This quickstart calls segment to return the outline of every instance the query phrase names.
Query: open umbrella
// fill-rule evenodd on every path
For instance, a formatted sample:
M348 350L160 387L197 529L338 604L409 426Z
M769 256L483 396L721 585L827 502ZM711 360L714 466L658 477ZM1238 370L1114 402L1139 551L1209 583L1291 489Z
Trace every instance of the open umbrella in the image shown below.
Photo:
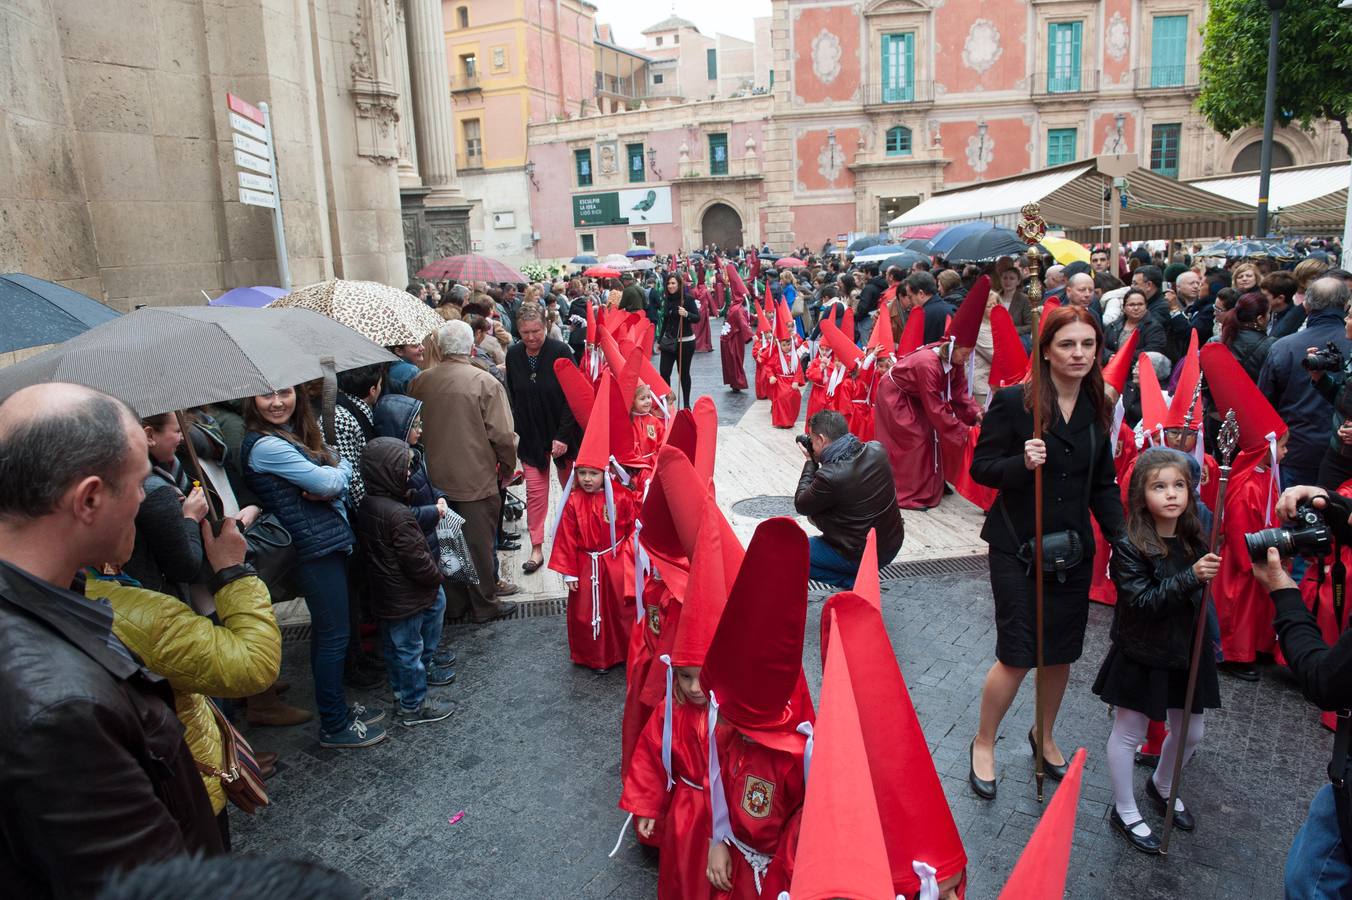
M639 259L651 257L656 255L654 251L647 247L639 246L633 246L626 251L625 256L631 259Z
M1088 263L1091 257L1089 249L1077 242L1065 238L1049 237L1043 239L1040 243L1043 248L1048 251L1057 264L1065 265L1077 261Z
M962 239L970 234L988 231L994 227L992 223L981 221L967 222L949 226L930 237L930 252L934 254L947 257L948 251Z
M1003 256L1015 256L1027 252L1028 246L1011 229L992 226L988 223L977 223L983 226L983 230L973 231L951 246L945 256L950 263L980 263L993 261Z
M1282 241L1274 239L1238 239L1227 241L1223 241L1202 249L1197 255L1205 257L1248 258L1269 258L1285 260L1300 257L1300 253Z
M599 278L618 278L621 274L619 270L613 267L607 266L597 265L584 270L583 275L588 277Z
M264 310L199 306L195 307L146 307L107 322L27 360L0 370L0 400L28 385L56 381L71 382L99 389L125 401L142 417L269 392L323 377L320 356L333 357L335 371L395 360L391 354L349 328L308 310Z
M923 238L908 238L900 241L898 245L904 249L912 250L927 255L931 252L929 239Z
M780 258L780 254L778 254L773 251L768 251L762 250L758 255L761 260L773 261Z
M859 237L847 245L846 249L851 252L858 252L888 241L888 235L884 234L872 234Z
M424 303L405 291L376 282L340 280L332 280L302 288L275 301L267 308L296 308L313 310L347 326L383 347L389 347L417 343L444 324L444 320Z
M926 225L911 226L905 229L900 233L899 237L903 239L918 239L929 240L944 230L947 226L940 224L928 224Z
M909 269L918 261L930 262L929 258L926 254L907 249L901 249L884 259L879 268L885 270L894 266L904 269Z
M64 286L19 273L0 275L0 319L5 325L0 331L0 352L9 352L58 343L120 316L118 311Z
M268 286L236 287L209 301L209 306L227 306L249 308L260 308L287 294L286 290L281 288Z
M502 282L524 284L530 281L524 275L512 267L493 258L477 254L467 254L443 258L427 265L416 273L417 278L450 279L461 282L473 281Z
M777 268L798 268L806 266L806 262L798 257L789 256L780 258L776 262Z
M857 263L872 260L880 260L899 251L900 246L896 244L886 243L880 243L854 254L852 259Z
M572 258L569 262L574 265L593 265L599 261L594 255L582 254Z

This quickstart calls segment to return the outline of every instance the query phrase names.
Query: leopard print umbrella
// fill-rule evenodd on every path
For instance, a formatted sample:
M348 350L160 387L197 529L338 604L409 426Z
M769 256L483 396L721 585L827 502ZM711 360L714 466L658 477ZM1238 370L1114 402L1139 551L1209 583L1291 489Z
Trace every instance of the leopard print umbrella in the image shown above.
M403 290L376 282L344 280L339 279L319 283L295 291L272 302L268 308L304 308L320 313L356 331L380 346L387 347L418 343L444 323L443 319L421 301Z

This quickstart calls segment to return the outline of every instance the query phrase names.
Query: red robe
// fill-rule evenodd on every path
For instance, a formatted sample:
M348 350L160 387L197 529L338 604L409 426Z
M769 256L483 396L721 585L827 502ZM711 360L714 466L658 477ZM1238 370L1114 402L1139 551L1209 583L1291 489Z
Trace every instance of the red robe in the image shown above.
M810 420L816 412L827 409L834 410L846 415L850 403L853 381L844 370L843 365L833 360L828 362L818 356L809 363L805 371L805 377L812 386L809 393L806 419ZM830 384L832 380L837 380L833 389Z
M774 381L767 380L767 387L771 401L772 426L782 428L792 428L796 423L802 401L801 386L806 383L804 373L795 351L784 352L774 343L768 351L768 368Z
M773 857L758 894L753 870L737 847L729 847L732 861L732 891L715 893L715 897L748 900L778 897L781 890L788 890L792 875L792 856L796 845L797 827L805 794L803 754L775 750L750 740L734 730L720 728L717 740L721 775L732 831L736 839L755 850Z
M635 496L641 499L644 495L645 488L655 466L657 454L665 440L666 422L661 417L650 412L640 416L631 413L631 422L637 451L634 459L623 461L626 468L637 471L632 489Z
M631 764L624 775L624 787L619 806L637 817L650 818L662 823L657 893L659 900L709 900L715 892L706 875L711 828L707 788L707 707L677 701L673 708L671 758L673 786L668 791L662 759L662 735L666 705L665 699L653 709L637 741Z
M1220 626L1223 654L1227 662L1254 662L1258 653L1272 653L1276 647L1273 625L1274 607L1269 595L1254 578L1249 557L1245 549L1244 535L1274 525L1277 517L1273 511L1270 522L1264 519L1269 508L1274 508L1278 492L1267 464L1267 447L1260 450L1244 451L1237 460L1227 490L1223 522L1224 548L1220 570L1212 585Z
M775 344L766 337L758 337L752 351L755 364L754 382L756 399L769 399L769 388L768 379L771 373L768 363L768 351Z
M924 509L938 506L943 497L944 475L941 452L944 445L959 451L967 438L969 426L976 424L981 413L969 394L963 367L952 367L947 373L935 349L938 344L921 348L903 358L894 365L878 386L875 416L878 439L887 451L893 474L898 503L902 509Z
M566 577L577 579L568 592L567 626L572 663L595 669L605 669L625 661L631 627L635 617L633 605L633 547L630 538L634 524L636 503L632 492L617 485L614 490L617 546L612 554L604 491L587 493L576 487L570 493L556 532L548 567Z
M722 335L720 341L720 349L723 383L736 390L744 390L749 386L744 368L745 346L751 340L753 335L746 308L744 303L734 303L728 311L726 321L728 332Z
M1102 534L1097 522L1091 515L1091 524L1095 541L1094 570L1089 595L1090 600L1107 605L1116 605L1116 588L1109 575L1109 566L1111 550ZM1124 423L1120 425L1114 460L1114 467L1123 505L1127 506L1130 478L1139 452L1136 446L1134 431Z
M879 375L876 365L857 371L853 377L848 405L845 413L850 431L861 441L867 442L875 439L876 430L874 408L876 398Z
M713 314L713 299L705 286L697 286L692 293L698 301L700 310L693 329L695 337L695 351L700 352L711 352L713 348L711 333L710 318Z

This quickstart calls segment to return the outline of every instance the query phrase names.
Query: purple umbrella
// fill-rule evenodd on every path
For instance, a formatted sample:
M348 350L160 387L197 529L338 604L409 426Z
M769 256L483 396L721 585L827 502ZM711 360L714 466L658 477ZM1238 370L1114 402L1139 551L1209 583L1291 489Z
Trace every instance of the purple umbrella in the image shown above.
M286 295L287 291L278 287L264 286L253 286L236 288L229 290L213 300L209 300L209 305L215 307L223 306L249 308L261 308L266 306L274 300Z

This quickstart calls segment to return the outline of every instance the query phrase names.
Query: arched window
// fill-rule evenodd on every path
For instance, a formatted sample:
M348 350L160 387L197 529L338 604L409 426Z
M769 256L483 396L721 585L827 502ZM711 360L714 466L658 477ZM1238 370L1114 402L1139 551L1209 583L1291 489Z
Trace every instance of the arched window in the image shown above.
M469 12L468 7L462 6L457 8L457 23L459 28L464 29L469 27Z
M1237 155L1230 171L1235 173L1258 171L1260 167L1261 153L1262 146L1261 141L1254 141L1243 148ZM1273 169L1293 166L1295 162L1292 154L1288 148L1279 141L1274 141L1272 148L1272 160L1271 165Z
M896 126L886 131L886 156L904 156L911 155L912 149L912 134L909 128L902 126Z

